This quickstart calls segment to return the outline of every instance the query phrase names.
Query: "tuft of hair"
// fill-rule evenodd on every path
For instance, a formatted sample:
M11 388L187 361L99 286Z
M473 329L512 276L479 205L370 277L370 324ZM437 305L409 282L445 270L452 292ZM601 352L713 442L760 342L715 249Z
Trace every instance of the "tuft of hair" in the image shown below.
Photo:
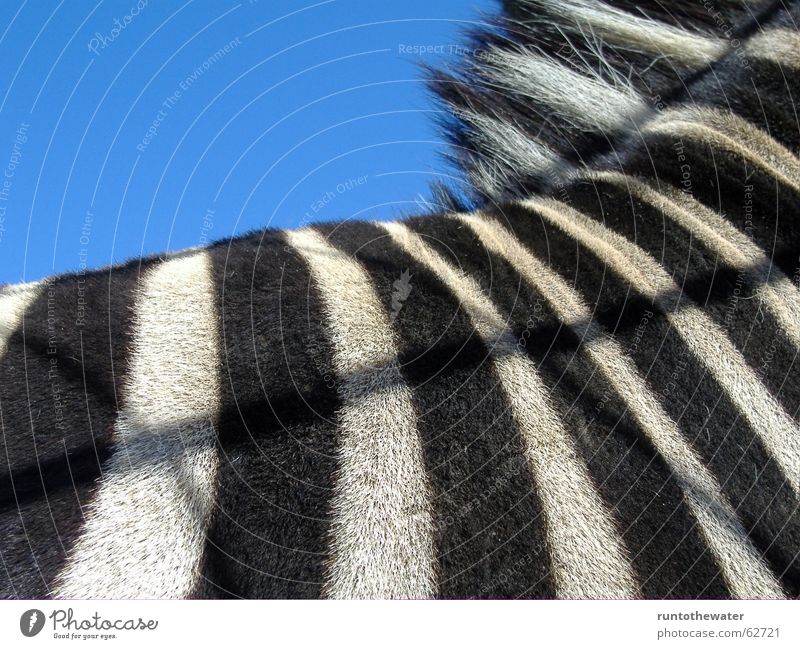
M443 180L436 180L430 184L430 190L432 198L432 214L452 214L472 211L478 207L474 205L467 195L448 184Z
M468 203L479 206L542 192L562 182L593 159L601 157L653 115L663 101L679 99L689 81L728 54L732 38L746 35L758 21L758 13L766 10L764 0L716 0L713 12L693 0L675 0L669 3L618 0L504 0L502 16L485 18L482 26L466 34L465 57L447 68L425 67L428 86L445 109L438 123L451 146L447 157L467 184Z

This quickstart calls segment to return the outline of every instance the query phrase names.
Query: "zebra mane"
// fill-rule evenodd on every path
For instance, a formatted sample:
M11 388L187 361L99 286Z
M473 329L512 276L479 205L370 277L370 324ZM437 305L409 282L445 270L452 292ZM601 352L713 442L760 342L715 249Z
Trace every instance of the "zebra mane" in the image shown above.
M710 70L713 63L746 50L746 39L776 7L765 1L728 0L631 2L626 0L504 0L502 15L486 18L483 26L466 35L466 56L452 68L426 68L428 86L445 109L439 125L451 147L445 157L456 167L466 189L436 185L433 195L444 210L479 207L552 189L590 161L609 153L615 156L621 143L661 109L665 101L682 99L688 84Z
M442 123L467 189L435 186L439 210L487 209L379 222L351 219L286 230L264 229L188 250L0 290L0 419L5 467L0 473L0 597L493 598L780 598L800 595L800 371L796 362L800 348L800 134L794 97L800 96L800 0L694 0L642 6L626 0L506 0L503 13L468 36L469 54L448 70L428 70L430 86L446 108Z

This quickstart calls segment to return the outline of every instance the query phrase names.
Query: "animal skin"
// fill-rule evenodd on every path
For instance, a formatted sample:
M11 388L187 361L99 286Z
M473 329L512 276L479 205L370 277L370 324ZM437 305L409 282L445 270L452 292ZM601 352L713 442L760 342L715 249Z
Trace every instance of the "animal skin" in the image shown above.
M432 188L438 211L391 222L341 221L286 231L268 229L205 247L0 289L0 415L4 455L0 478L0 594L7 598L780 598L800 596L800 125L794 100L800 97L800 1L718 0L636 3L625 0L506 0L501 13L465 39L470 53L457 70L426 70L427 81L448 113L441 123L463 183Z

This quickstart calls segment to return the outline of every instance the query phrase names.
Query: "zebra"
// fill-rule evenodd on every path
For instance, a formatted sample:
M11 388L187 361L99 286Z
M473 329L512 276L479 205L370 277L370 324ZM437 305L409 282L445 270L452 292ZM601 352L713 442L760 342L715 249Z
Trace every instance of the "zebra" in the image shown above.
M784 0L713 0L642 3L619 0L506 0L499 14L466 36L465 59L452 69L427 69L427 82L445 109L441 124L463 184L434 186L437 210L390 222L343 221L261 231L202 247L1 289L0 298L0 422L3 434L0 593L9 598L784 598L800 595L800 373L796 364L800 338L800 130L793 96L800 96L800 5Z

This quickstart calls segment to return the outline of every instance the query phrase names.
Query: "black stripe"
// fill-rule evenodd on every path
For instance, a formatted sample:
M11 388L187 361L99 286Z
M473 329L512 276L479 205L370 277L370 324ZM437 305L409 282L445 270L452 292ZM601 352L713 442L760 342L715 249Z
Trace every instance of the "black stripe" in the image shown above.
M712 148L706 144L687 138L677 138L670 135L649 133L642 144L625 158L623 172L647 176L686 192L712 210L723 215L741 231L750 237L787 277L795 277L800 269L800 260L797 252L800 247L800 221L797 217L800 195L763 171L730 152Z
M411 271L411 292L394 318L403 373L412 388L426 466L434 495L436 537L440 566L440 596L445 597L553 597L541 510L522 452L522 444L489 362L488 354L455 298L441 282L393 244L385 232L365 223L347 223L337 226L319 226L319 230L348 255L352 255L366 267L387 310L391 314L395 284L405 270Z
M593 365L582 354L576 353L578 342L573 332L558 321L542 295L528 287L508 263L489 253L467 229L455 222L421 220L413 222L415 227L458 251L460 262L491 294L504 316L510 318L520 344L535 362L567 429L576 441L594 484L612 512L632 557L645 597L690 597L705 588L708 596L728 596L729 592L717 574L717 568L693 525L694 521L685 505L678 485L665 464L631 416L624 411L624 403ZM542 237L537 218L521 210L503 214L514 222L513 230L527 243L529 239L519 230L535 231L538 245L531 249L543 259L549 258L570 282L576 265L574 243L555 237L551 229Z
M221 372L225 415L220 422L220 468L218 501L204 561L204 580L198 595L209 597L316 597L320 596L328 545L329 503L336 464L336 433L335 412L339 405L320 303L304 262L289 249L282 233L269 231L211 248L214 281L221 311L219 336L224 350Z
M790 545L782 541L796 536L798 528L797 504L785 485L785 478L747 423L713 378L709 375L678 335L654 306L634 300L627 303L620 300L633 288L621 281L588 249L580 246L554 228L548 228L550 262L564 276L574 282L596 313L598 322L614 334L621 345L627 350L672 419L678 423L686 438L715 475L735 507L758 549L764 553L779 575L786 572L785 583L790 590L797 587L796 573L798 564ZM517 235L541 255L547 252L538 242L540 221L534 213L520 209L512 215ZM646 323L642 331L617 329L615 325L621 314L615 310L621 302L629 313L623 318ZM692 579L688 587L690 592L713 595L702 580ZM754 466L759 477L757 487L753 486Z
M117 406L115 397L127 370L131 337L131 312L140 265L131 264L93 273L67 275L44 285L40 294L25 314L25 332L17 331L10 337L8 350L0 361L0 410L5 441L0 482L0 531L2 551L11 575L0 573L0 594L15 593L17 597L45 597L68 552L77 539L84 519L80 511L92 503L101 466L108 459Z

